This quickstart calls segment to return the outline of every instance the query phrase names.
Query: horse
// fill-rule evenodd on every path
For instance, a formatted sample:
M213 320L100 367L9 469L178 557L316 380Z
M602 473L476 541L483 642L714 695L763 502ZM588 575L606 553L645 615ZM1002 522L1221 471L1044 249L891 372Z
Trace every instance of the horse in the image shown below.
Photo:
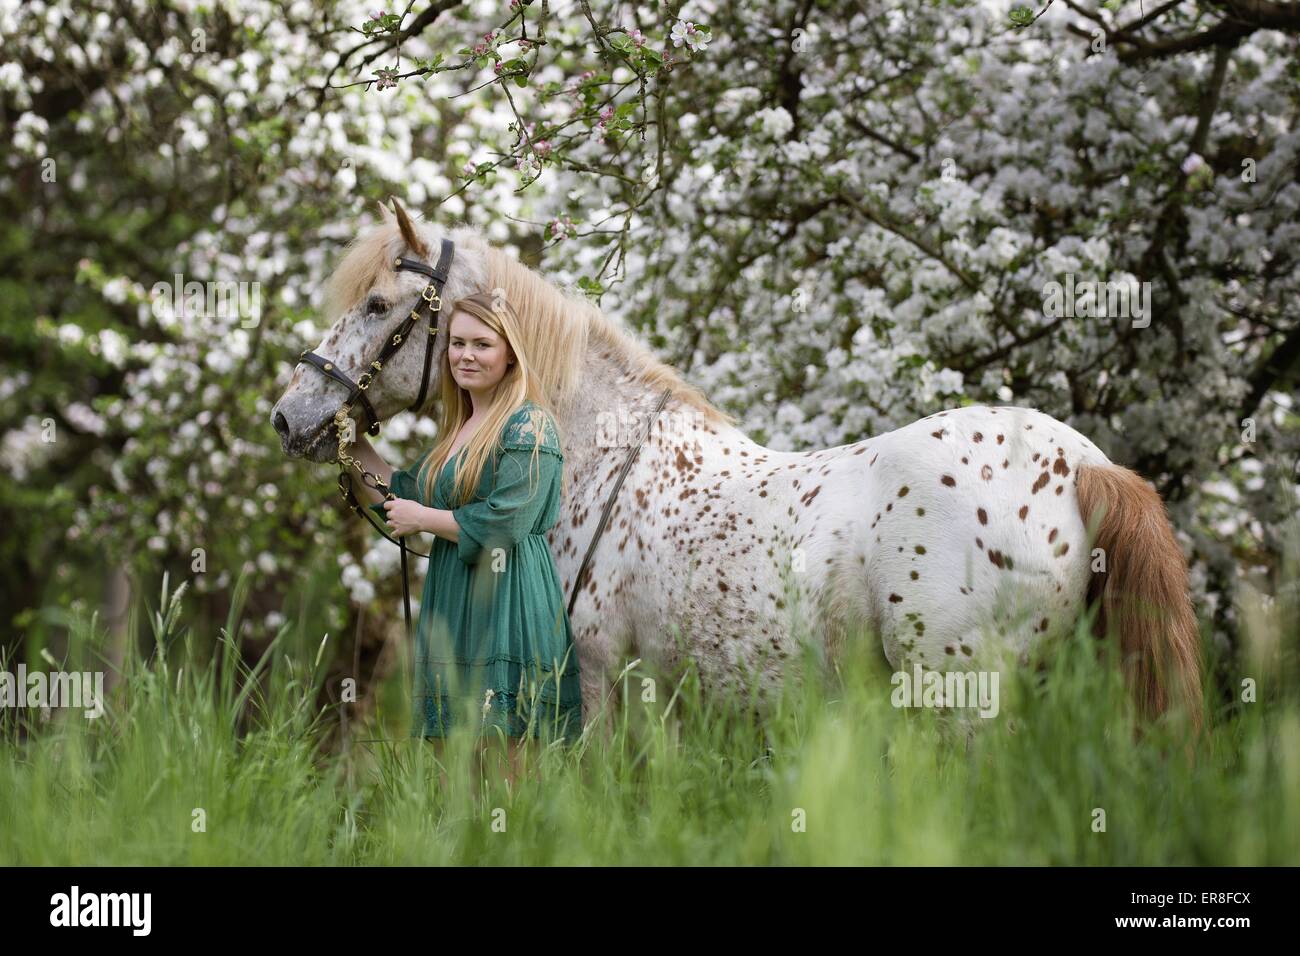
M780 685L807 640L833 662L854 634L875 634L892 669L970 670L1007 652L1026 664L1033 650L1071 631L1084 611L1094 607L1096 634L1117 639L1137 711L1151 719L1176 706L1202 724L1198 632L1189 594L1187 565L1159 495L1136 473L1110 461L1090 440L1060 421L1031 408L972 406L944 410L884 434L824 450L782 453L757 444L702 394L587 299L565 291L463 225L443 230L412 219L396 200L374 229L354 239L328 282L326 302L334 321L317 349L355 379L420 297L421 277L392 268L402 255L428 261L446 237L456 245L442 300L496 290L523 316L523 335L564 441L565 474L562 513L548 540L567 596L628 450L642 438L574 604L571 619L586 715L598 713L626 660L633 656L667 672L692 664L707 690L747 686L763 702ZM299 365L270 415L286 454L322 463L333 459L333 420L346 388ZM435 370L448 341L445 326L425 344L397 353L369 387L370 403L381 420L409 407L416 396L426 348L435 349Z

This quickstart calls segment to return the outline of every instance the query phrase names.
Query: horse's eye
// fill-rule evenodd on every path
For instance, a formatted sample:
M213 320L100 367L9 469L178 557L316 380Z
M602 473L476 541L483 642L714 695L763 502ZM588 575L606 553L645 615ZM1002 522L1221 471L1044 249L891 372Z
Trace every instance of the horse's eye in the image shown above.
M371 296L367 302L366 310L368 315L376 315L388 312L388 304L383 298L376 296Z

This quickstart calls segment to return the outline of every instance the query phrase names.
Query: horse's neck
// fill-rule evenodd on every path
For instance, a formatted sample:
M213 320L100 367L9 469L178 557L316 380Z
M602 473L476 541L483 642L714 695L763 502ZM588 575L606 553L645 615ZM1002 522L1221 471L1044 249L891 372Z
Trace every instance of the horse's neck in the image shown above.
M555 408L557 420L563 435L566 464L573 475L588 473L588 469L612 457L623 457L643 431L658 400L659 393L630 374L631 362L601 346L593 345L588 348L581 379L568 400Z
M670 398L651 429L651 422L663 388L640 380L633 372L637 361L602 346L589 347L581 380L568 402L556 407L556 418L564 436L566 470L574 482L574 491L581 497L580 484L595 487L614 468L619 466L649 428L650 442L657 448L681 450L691 462L692 483L713 485L716 478L742 477L804 456L772 451L749 438L736 427L707 419L704 414L680 399ZM596 480L582 483L577 476L587 476Z

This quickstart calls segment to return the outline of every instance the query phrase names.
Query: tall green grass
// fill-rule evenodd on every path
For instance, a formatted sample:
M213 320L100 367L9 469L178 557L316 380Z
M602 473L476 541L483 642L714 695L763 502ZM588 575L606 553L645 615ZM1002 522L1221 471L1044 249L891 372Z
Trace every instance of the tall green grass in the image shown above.
M513 785L479 771L469 737L452 737L440 762L431 744L409 738L409 674L397 674L380 688L375 717L350 724L342 748L323 748L325 714L312 711L328 651L299 622L287 624L254 669L241 663L236 638L246 582L240 579L231 615L215 642L201 642L184 626L184 593L162 593L158 608L132 619L154 637L152 654L131 654L103 719L57 709L45 723L27 712L0 713L0 864L1300 864L1300 700L1295 681L1300 625L1295 592L1283 587L1273 605L1243 596L1252 650L1230 666L1233 699L1210 698L1211 731L1192 748L1174 722L1156 724L1135 738L1132 709L1117 668L1100 659L1085 627L1055 649L1046 668L1001 675L1001 713L991 720L891 707L889 673L875 642L859 639L830 674L810 663L760 720L737 695L706 694L691 673L674 683L630 663L601 714L576 745L534 743L527 754L531 775ZM106 639L94 618L79 624L72 647L96 648ZM1257 681L1257 702L1241 702L1238 685L1246 675Z

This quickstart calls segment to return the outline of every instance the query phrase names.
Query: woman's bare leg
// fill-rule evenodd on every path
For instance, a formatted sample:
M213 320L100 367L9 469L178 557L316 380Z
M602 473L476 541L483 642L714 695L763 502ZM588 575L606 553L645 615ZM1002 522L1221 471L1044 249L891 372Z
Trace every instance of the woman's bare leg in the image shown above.
M509 749L510 781L512 786L517 785L521 779L527 779L529 775L526 751L527 747L526 741L522 738L508 738Z
M474 777L477 797L481 792L481 788L494 780L500 779L501 773L501 759L499 753L500 744L495 736L480 737L475 748Z
M504 779L513 789L526 774L525 745L521 739L516 737L506 737L504 743L496 737L488 737L480 740L477 750L480 773L493 779Z

